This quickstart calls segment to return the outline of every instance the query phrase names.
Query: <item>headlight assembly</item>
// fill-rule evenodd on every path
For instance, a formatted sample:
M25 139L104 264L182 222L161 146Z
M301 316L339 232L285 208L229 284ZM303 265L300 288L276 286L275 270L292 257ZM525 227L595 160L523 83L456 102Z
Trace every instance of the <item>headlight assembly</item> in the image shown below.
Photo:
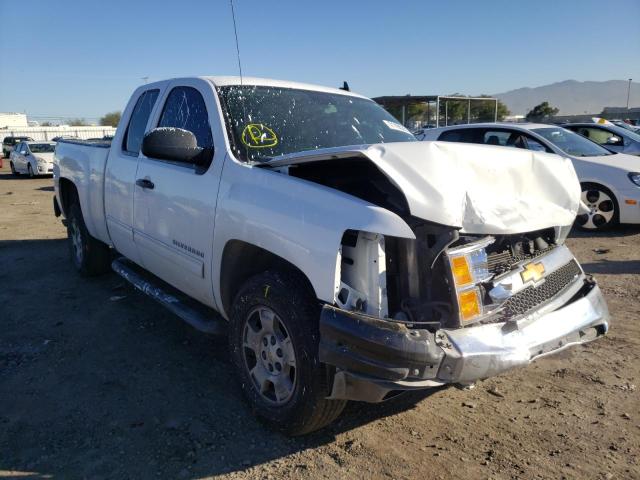
M478 241L447 251L447 257L453 281L459 314L460 324L467 324L483 315L484 309L480 284L491 277L488 267L486 247L495 241L493 237L487 237Z

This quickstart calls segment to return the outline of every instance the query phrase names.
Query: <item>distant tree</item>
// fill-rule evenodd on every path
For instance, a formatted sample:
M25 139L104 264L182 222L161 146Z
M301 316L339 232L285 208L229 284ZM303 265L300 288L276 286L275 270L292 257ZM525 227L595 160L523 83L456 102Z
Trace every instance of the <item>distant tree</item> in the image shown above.
M54 125L51 122L47 121L43 122L40 125L44 127L49 127Z
M106 114L102 117L100 119L100 125L105 126L117 127L121 117L121 112L119 111L115 111Z
M490 122L494 121L495 108L495 104L493 100L489 100L485 102L474 101L471 105L471 122ZM511 113L507 107L502 101L498 100L497 103L497 120L501 121ZM479 98L493 98L488 95L482 94Z
M544 120L555 115L559 112L559 108L551 107L547 101L545 101L536 106L526 114L526 121L536 122Z
M69 120L69 125L74 126L87 126L89 125L87 121L83 118L75 118Z

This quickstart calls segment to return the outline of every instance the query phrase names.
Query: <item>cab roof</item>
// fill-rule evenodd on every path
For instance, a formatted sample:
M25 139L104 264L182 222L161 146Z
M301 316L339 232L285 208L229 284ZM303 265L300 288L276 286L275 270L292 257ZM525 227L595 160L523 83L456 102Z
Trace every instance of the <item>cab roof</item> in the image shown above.
M312 84L282 80L254 77L224 76L199 76L197 77L181 77L184 78L199 78L210 82L215 86L219 87L247 85L252 86L264 86L282 88L290 88L313 91L343 95L368 99L368 97L349 91ZM153 83L159 84L174 80L179 80L182 78L172 78ZM145 84L147 88L153 84Z

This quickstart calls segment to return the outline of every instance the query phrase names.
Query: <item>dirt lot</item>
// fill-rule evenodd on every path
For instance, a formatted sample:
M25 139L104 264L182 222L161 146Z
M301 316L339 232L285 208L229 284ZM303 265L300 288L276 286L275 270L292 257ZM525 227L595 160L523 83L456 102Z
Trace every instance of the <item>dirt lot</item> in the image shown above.
M568 242L587 271L595 274L604 290L613 318L610 334L604 339L542 359L531 366L478 384L473 390L441 389L404 397L383 405L350 404L338 422L324 431L302 438L289 439L266 430L249 412L233 379L224 339L207 337L191 329L150 300L134 292L114 274L91 280L80 279L68 261L64 226L52 215L52 179L12 179L5 165L0 180L0 478L203 478L217 476L232 478L493 478L640 478L640 227L625 227L601 236L574 235ZM609 249L604 255L593 252L600 248Z

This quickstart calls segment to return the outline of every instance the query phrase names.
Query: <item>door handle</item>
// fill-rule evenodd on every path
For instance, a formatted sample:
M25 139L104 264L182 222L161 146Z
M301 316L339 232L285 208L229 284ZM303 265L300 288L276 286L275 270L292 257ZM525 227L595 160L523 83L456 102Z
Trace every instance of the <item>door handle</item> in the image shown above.
M137 179L135 183L136 183L136 185L144 189L154 189L155 185L154 184L151 180L145 179Z

